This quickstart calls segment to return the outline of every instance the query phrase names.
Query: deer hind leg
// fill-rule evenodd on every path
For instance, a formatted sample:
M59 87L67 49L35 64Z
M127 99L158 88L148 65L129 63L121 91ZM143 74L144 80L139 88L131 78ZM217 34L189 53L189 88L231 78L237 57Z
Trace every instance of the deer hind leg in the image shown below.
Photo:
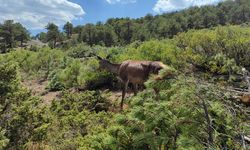
M125 81L127 82L124 82L122 94L122 98L120 106L122 111L123 107L123 104L127 90L128 85L129 81Z
M157 97L155 97L157 101L159 100L160 96L159 92L160 94L160 90L156 88L153 88L155 93L155 96Z

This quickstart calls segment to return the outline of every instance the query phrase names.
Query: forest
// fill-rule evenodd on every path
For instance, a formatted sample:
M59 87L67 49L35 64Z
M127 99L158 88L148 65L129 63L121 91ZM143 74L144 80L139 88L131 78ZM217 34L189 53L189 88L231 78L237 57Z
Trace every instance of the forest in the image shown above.
M75 26L68 21L63 27L63 32L55 23L49 23L45 28L47 32L41 32L33 37L22 24L11 20L7 20L0 24L0 149L8 150L146 150L223 149L227 150L236 149L250 149L250 32L250 0L229 0L214 6L193 7L183 10L154 16L150 14L138 19L122 18L110 18L105 22ZM122 85L115 74L101 68L99 60L96 56L104 58L113 63L118 64L128 60L139 60L160 61L167 66L156 75L152 74L140 89L138 94L134 95L132 86L128 85L128 93L125 99L123 110L120 109Z

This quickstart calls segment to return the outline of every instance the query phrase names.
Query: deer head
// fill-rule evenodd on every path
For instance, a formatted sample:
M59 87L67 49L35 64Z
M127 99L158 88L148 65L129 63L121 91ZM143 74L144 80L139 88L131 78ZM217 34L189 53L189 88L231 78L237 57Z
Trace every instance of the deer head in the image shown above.
M99 69L97 70L103 70L107 69L107 66L111 63L106 59L110 57L108 55L105 59L97 55L96 56L99 61Z
M154 74L158 74L160 70L165 68L165 65L160 62L153 62L149 64L149 69L150 73Z
M152 61L154 62L150 62L149 64L142 64L143 67L147 70L149 74L158 74L160 70L165 68L166 67L163 63L156 61Z
M106 70L113 73L118 74L118 72L120 64L114 64L109 61L108 58L110 58L110 55L108 55L105 59L97 55L95 55L99 61L99 66L98 70Z
M99 62L99 66L98 70L101 70L105 68L105 65L106 67L109 61L108 60L103 58L92 52L90 53L86 56L84 57L96 57L97 58Z

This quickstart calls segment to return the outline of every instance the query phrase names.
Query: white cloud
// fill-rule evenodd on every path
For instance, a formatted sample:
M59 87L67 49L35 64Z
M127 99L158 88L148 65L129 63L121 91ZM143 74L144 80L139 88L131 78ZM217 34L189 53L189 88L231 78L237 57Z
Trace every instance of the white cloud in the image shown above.
M105 0L110 4L114 4L119 3L126 4L130 3L134 3L138 0Z
M0 6L0 22L3 22L5 20L14 20L14 21L22 23L25 27L27 27L31 29L42 29L46 26L48 22L52 22L58 25L62 25L63 24L67 21L71 21L80 17L85 14L85 13L81 6L75 3L73 3L68 0L0 0L1 5Z
M153 9L155 12L159 13L166 12L170 12L179 10L187 8L193 6L200 6L204 5L215 4L224 0L158 0Z

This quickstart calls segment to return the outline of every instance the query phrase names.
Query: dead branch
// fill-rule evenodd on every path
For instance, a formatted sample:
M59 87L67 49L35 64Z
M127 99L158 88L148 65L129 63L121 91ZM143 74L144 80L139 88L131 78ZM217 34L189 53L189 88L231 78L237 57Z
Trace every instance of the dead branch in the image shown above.
M244 136L244 140L248 142L249 144L250 142L250 137L246 136Z

